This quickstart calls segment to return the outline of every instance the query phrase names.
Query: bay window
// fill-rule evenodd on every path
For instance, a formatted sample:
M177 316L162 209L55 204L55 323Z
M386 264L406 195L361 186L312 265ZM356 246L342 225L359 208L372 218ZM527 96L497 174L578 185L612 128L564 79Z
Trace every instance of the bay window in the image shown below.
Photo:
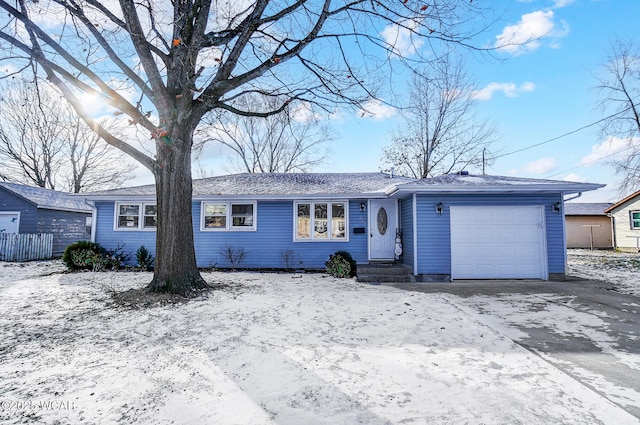
M296 216L294 222L294 237L296 241L347 241L347 217L348 205L346 201L332 201L310 202L301 201L294 203L294 209Z

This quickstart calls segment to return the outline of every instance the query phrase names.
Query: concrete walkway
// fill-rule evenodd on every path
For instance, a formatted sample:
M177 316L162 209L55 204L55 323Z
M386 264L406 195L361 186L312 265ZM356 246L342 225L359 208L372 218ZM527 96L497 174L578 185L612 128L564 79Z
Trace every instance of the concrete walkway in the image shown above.
M471 314L478 314L480 319L518 344L541 357L545 360L640 419L640 298L615 292L609 283L571 279L563 282L529 281L461 281L442 283L401 283L388 285L411 291L451 294L452 301Z

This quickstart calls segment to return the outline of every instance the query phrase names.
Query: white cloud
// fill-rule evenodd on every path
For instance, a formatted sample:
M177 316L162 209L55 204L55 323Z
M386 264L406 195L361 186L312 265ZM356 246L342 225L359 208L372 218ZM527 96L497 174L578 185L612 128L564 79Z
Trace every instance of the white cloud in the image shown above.
M589 180L585 178L578 175L574 173L569 173L569 174L565 176L562 180L572 182L581 182L583 183L588 181Z
M532 174L545 174L555 170L558 166L557 162L554 158L548 157L532 161L526 164L523 170L525 173Z
M292 119L298 122L305 123L309 123L315 121L320 121L325 117L313 110L311 104L307 103L297 103L290 112L290 115Z
M393 50L394 56L398 56L405 57L414 54L424 43L423 38L414 39L412 36L412 30L417 29L421 22L414 20L406 20L398 24L390 24L385 27L381 34L385 41Z
M600 143L593 146L590 154L582 158L579 163L580 166L588 166L593 165L598 162L605 159L609 161L614 160L620 157L632 146L640 146L640 138L627 139L611 136Z
M378 119L384 119L392 117L397 114L397 109L384 103L379 100L371 100L364 104L362 109L359 111L358 115L362 117L366 117Z
M554 3L553 8L562 8L574 3L575 0L555 0Z
M556 39L566 36L569 30L568 25L564 22L557 24L554 20L554 13L551 9L547 11L537 11L527 14L522 15L521 19L517 24L506 26L501 34L496 37L496 42L495 47L500 50L516 55L523 54L538 49L541 45L541 41L546 38L552 38Z
M477 91L473 95L474 99L481 100L490 100L495 92L502 92L508 98L517 97L520 93L533 91L535 88L535 84L531 82L526 82L518 86L514 83L507 83L491 82L485 87Z

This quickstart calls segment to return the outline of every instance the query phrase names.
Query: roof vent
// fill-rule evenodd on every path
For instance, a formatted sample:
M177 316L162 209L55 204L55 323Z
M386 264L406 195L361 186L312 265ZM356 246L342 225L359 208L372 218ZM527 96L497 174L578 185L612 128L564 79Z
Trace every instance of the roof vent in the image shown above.
M462 170L457 173L457 174L463 176L468 176L469 174L469 172L464 170Z

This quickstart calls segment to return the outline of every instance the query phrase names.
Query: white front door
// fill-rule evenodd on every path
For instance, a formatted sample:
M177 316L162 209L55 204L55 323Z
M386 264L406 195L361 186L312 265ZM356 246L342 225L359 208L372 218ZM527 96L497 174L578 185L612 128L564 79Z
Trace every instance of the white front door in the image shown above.
M385 199L386 200L370 200L369 205L369 217L370 247L369 258L373 260L391 260L395 258L395 246L396 232L398 224L397 201Z
M19 224L20 212L0 212L0 233L19 233Z

